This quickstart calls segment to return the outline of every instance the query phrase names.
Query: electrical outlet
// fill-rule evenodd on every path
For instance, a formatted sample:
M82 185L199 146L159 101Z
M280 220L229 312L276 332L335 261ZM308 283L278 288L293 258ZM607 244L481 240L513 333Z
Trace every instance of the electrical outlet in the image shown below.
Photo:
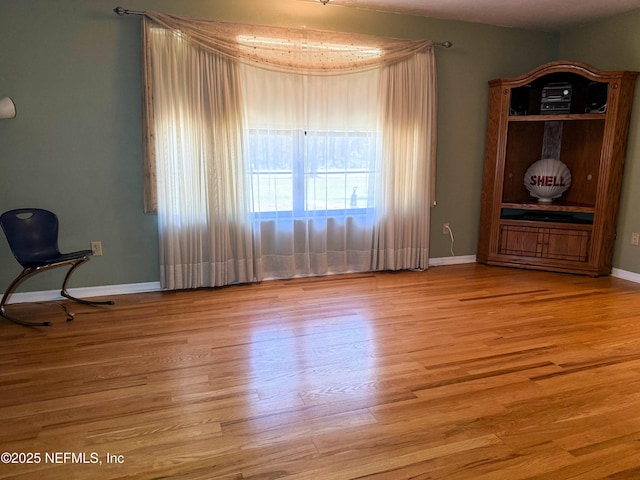
M443 226L442 231L443 235L449 235L450 233L450 224L448 223L444 223Z
M640 244L640 233L634 232L632 232L631 237L631 244L637 246Z
M91 249L93 253L94 256L100 256L103 254L102 251L102 245L101 241L92 241L91 244Z

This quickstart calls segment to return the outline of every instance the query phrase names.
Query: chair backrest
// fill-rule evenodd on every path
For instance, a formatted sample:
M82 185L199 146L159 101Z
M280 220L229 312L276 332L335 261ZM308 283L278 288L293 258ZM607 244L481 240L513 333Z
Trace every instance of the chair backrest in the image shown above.
M45 263L50 259L57 257L60 253L58 247L58 236L59 224L57 216L53 213L47 210L31 208L25 208L7 211L0 216L0 224L5 234L12 252L17 261L25 268Z

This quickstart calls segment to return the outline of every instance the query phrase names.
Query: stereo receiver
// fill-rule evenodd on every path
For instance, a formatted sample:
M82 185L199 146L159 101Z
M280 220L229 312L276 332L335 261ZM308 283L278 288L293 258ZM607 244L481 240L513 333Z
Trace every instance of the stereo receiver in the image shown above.
M554 114L568 113L570 112L572 92L572 85L569 83L550 83L542 89L541 98L541 114L549 113Z

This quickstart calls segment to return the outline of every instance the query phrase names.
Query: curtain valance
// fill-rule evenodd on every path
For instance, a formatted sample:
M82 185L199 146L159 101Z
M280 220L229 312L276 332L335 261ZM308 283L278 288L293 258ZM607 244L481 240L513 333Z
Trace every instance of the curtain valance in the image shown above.
M204 49L233 60L280 71L308 74L341 74L369 69L398 62L416 53L431 48L434 43L430 40L412 40L378 37L359 34L326 31L303 28L294 28L223 22L188 18L151 11L145 13L147 18Z

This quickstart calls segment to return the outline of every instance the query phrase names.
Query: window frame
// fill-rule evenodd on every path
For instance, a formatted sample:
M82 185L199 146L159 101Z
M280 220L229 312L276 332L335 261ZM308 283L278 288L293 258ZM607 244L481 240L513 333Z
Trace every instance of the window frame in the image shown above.
M251 142L251 135L261 134L272 135L281 135L285 134L291 137L292 158L291 163L291 170L280 173L291 175L292 203L292 210L280 210L256 211L254 183L256 176L265 175L271 175L281 172L260 170L255 168L256 163L252 157L253 151L249 149L247 164L251 194L251 203L249 210L253 219L264 220L294 218L333 217L348 217L368 216L375 212L374 185L379 174L378 162L375 157L378 133L374 131L354 131L287 129L247 128L248 141ZM373 155L369 160L370 169L339 170L335 171L324 170L324 175L338 175L361 174L365 176L367 188L366 197L366 206L360 207L350 205L343 208L308 208L307 201L307 195L308 189L307 180L309 173L307 160L306 139L313 135L333 137L357 137L368 138L369 155Z

